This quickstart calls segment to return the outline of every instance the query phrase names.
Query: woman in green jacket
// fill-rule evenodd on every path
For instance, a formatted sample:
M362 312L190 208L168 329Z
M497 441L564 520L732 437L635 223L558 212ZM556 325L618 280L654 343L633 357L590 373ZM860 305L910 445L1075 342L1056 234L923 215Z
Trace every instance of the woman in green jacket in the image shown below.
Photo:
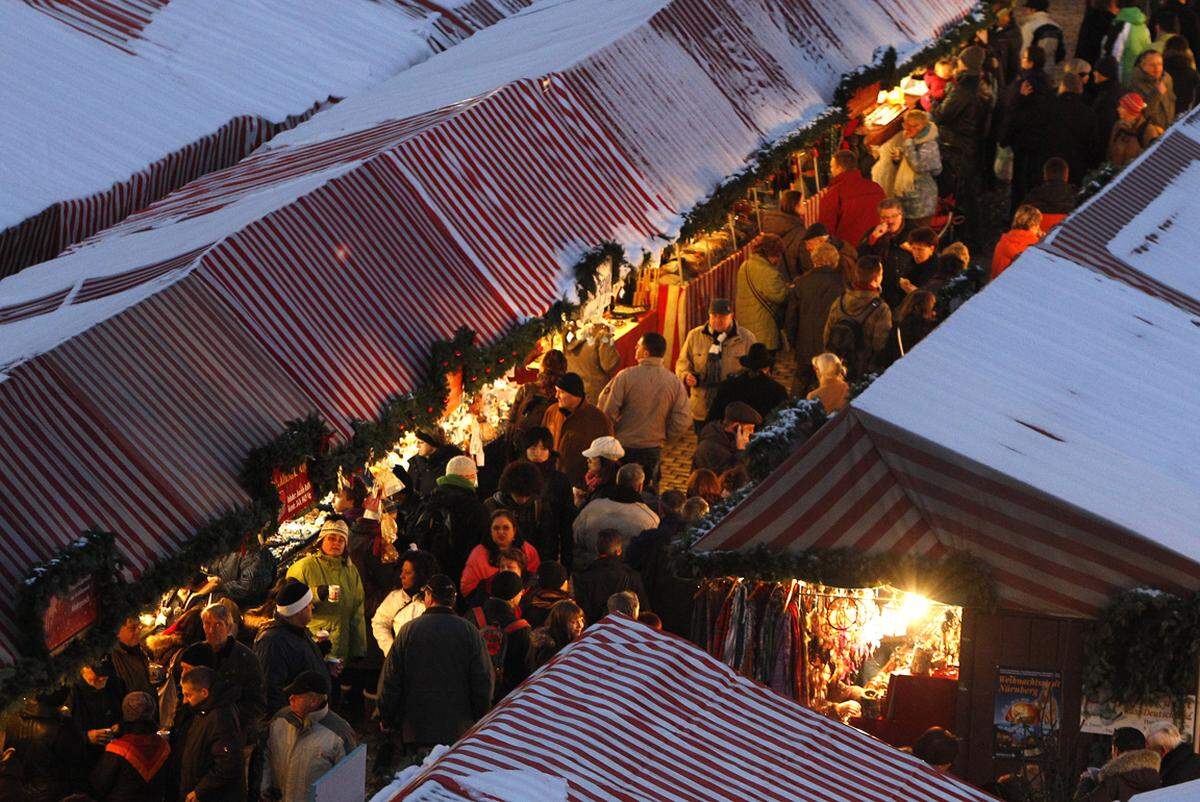
M287 571L287 576L303 582L312 589L314 600L313 615L308 627L314 634L322 630L328 631L331 647L330 656L346 661L364 657L367 650L364 592L360 574L346 554L349 532L347 524L342 519L330 518L321 527L319 551L310 554L293 564Z
M783 321L789 286L782 273L784 245L780 237L773 234L762 234L756 242L750 255L738 270L736 287L735 310L739 324L753 332L758 342L763 342L772 353L778 351L782 345L780 327Z

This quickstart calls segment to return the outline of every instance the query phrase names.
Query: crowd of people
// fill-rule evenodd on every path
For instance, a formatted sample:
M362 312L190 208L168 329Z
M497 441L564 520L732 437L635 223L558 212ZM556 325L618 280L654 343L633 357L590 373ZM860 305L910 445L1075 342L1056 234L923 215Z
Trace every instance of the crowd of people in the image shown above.
M147 635L138 619L127 620L110 655L86 665L65 689L33 696L6 723L0 790L40 802L81 794L99 802L302 802L311 783L367 737L381 739L377 762L386 766L397 748L410 758L456 738L599 618L616 611L652 627L687 633L693 585L675 572L670 544L689 525L748 482L747 446L772 411L793 397L815 399L832 415L847 405L853 382L890 365L927 336L953 307L943 291L971 266L971 248L986 248L978 199L986 188L1011 186L1013 223L991 253L993 278L1075 206L1076 180L1101 163L1128 164L1196 99L1197 14L1186 2L1168 0L1148 19L1134 0L1092 2L1072 59L1045 0L1027 0L1021 9L1001 8L998 24L924 74L928 94L904 114L900 131L875 148L851 133L828 161L830 180L815 224L800 218L801 192L785 190L738 271L734 299L712 299L706 322L688 332L672 365L664 336L649 331L637 343L636 364L622 369L613 344L589 335L541 355L538 378L520 388L498 447L504 469L485 474L436 428L419 432L419 453L395 473L405 489L395 507L399 537L391 543L380 525L382 503L365 476L347 476L312 550L283 569L255 539L213 564L163 603L164 628ZM663 486L663 450L692 430L698 440L685 488ZM1086 799L1124 799L1125 766L1130 740L1117 739L1123 753L1091 777ZM1150 734L1156 773L1178 758L1178 733ZM773 374L781 356L795 361L795 376L786 387ZM934 733L921 747L943 756L947 739Z

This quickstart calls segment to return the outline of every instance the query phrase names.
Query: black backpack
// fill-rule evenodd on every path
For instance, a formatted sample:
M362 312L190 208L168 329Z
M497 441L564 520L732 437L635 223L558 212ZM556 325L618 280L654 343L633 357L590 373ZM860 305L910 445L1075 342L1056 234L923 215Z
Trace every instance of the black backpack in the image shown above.
M430 497L422 500L409 519L405 529L405 535L407 542L416 544L418 548L432 554L441 566L453 565L450 513L450 508Z
M826 348L841 359L846 368L848 378L856 379L864 375L869 366L873 353L867 341L864 324L882 305L882 299L877 297L872 300L859 316L850 315L846 310L843 296L838 299L838 307L841 316L832 324L826 342Z
M472 607L471 612L475 623L479 629L492 663L495 677L494 686L498 695L503 683L505 664L509 640L509 636L522 629L532 628L530 624L523 618L518 619L502 627L488 622L482 607Z

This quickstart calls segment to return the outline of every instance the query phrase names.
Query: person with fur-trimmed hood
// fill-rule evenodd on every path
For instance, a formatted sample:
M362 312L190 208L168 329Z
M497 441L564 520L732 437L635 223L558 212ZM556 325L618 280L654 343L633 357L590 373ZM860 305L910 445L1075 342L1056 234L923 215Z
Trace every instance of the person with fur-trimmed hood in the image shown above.
M305 802L310 786L358 745L355 734L347 722L328 708L330 685L328 676L312 671L304 671L284 691L288 699L288 705L276 712L269 724L265 747L265 764L261 787L263 799L285 802Z
M1134 795L1159 788L1161 784L1160 773L1161 758L1157 752L1146 748L1146 738L1140 730L1129 727L1120 727L1113 732L1112 757L1102 768L1089 768L1082 775L1074 797L1074 802L1128 802Z

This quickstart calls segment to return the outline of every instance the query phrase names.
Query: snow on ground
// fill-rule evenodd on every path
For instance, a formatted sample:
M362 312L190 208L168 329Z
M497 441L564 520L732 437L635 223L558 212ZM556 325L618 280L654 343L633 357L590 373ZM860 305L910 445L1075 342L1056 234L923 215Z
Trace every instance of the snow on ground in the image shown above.
M1200 539L1195 538L1195 521L1200 519L1200 430L1194 425L1200 414L1200 320L1163 301L1040 250L1030 248L1017 263L872 384L854 403L862 410L1096 516L1125 527L1190 559L1200 560Z
M127 43L134 56L19 2L0 3L0 29L10 33L0 51L0 108L6 110L0 132L0 184L0 231L60 201L90 196L218 129L238 115L258 116L279 122L331 97L353 95L432 55L424 24L396 4L366 0L287 0L174 0L156 12L139 37Z

